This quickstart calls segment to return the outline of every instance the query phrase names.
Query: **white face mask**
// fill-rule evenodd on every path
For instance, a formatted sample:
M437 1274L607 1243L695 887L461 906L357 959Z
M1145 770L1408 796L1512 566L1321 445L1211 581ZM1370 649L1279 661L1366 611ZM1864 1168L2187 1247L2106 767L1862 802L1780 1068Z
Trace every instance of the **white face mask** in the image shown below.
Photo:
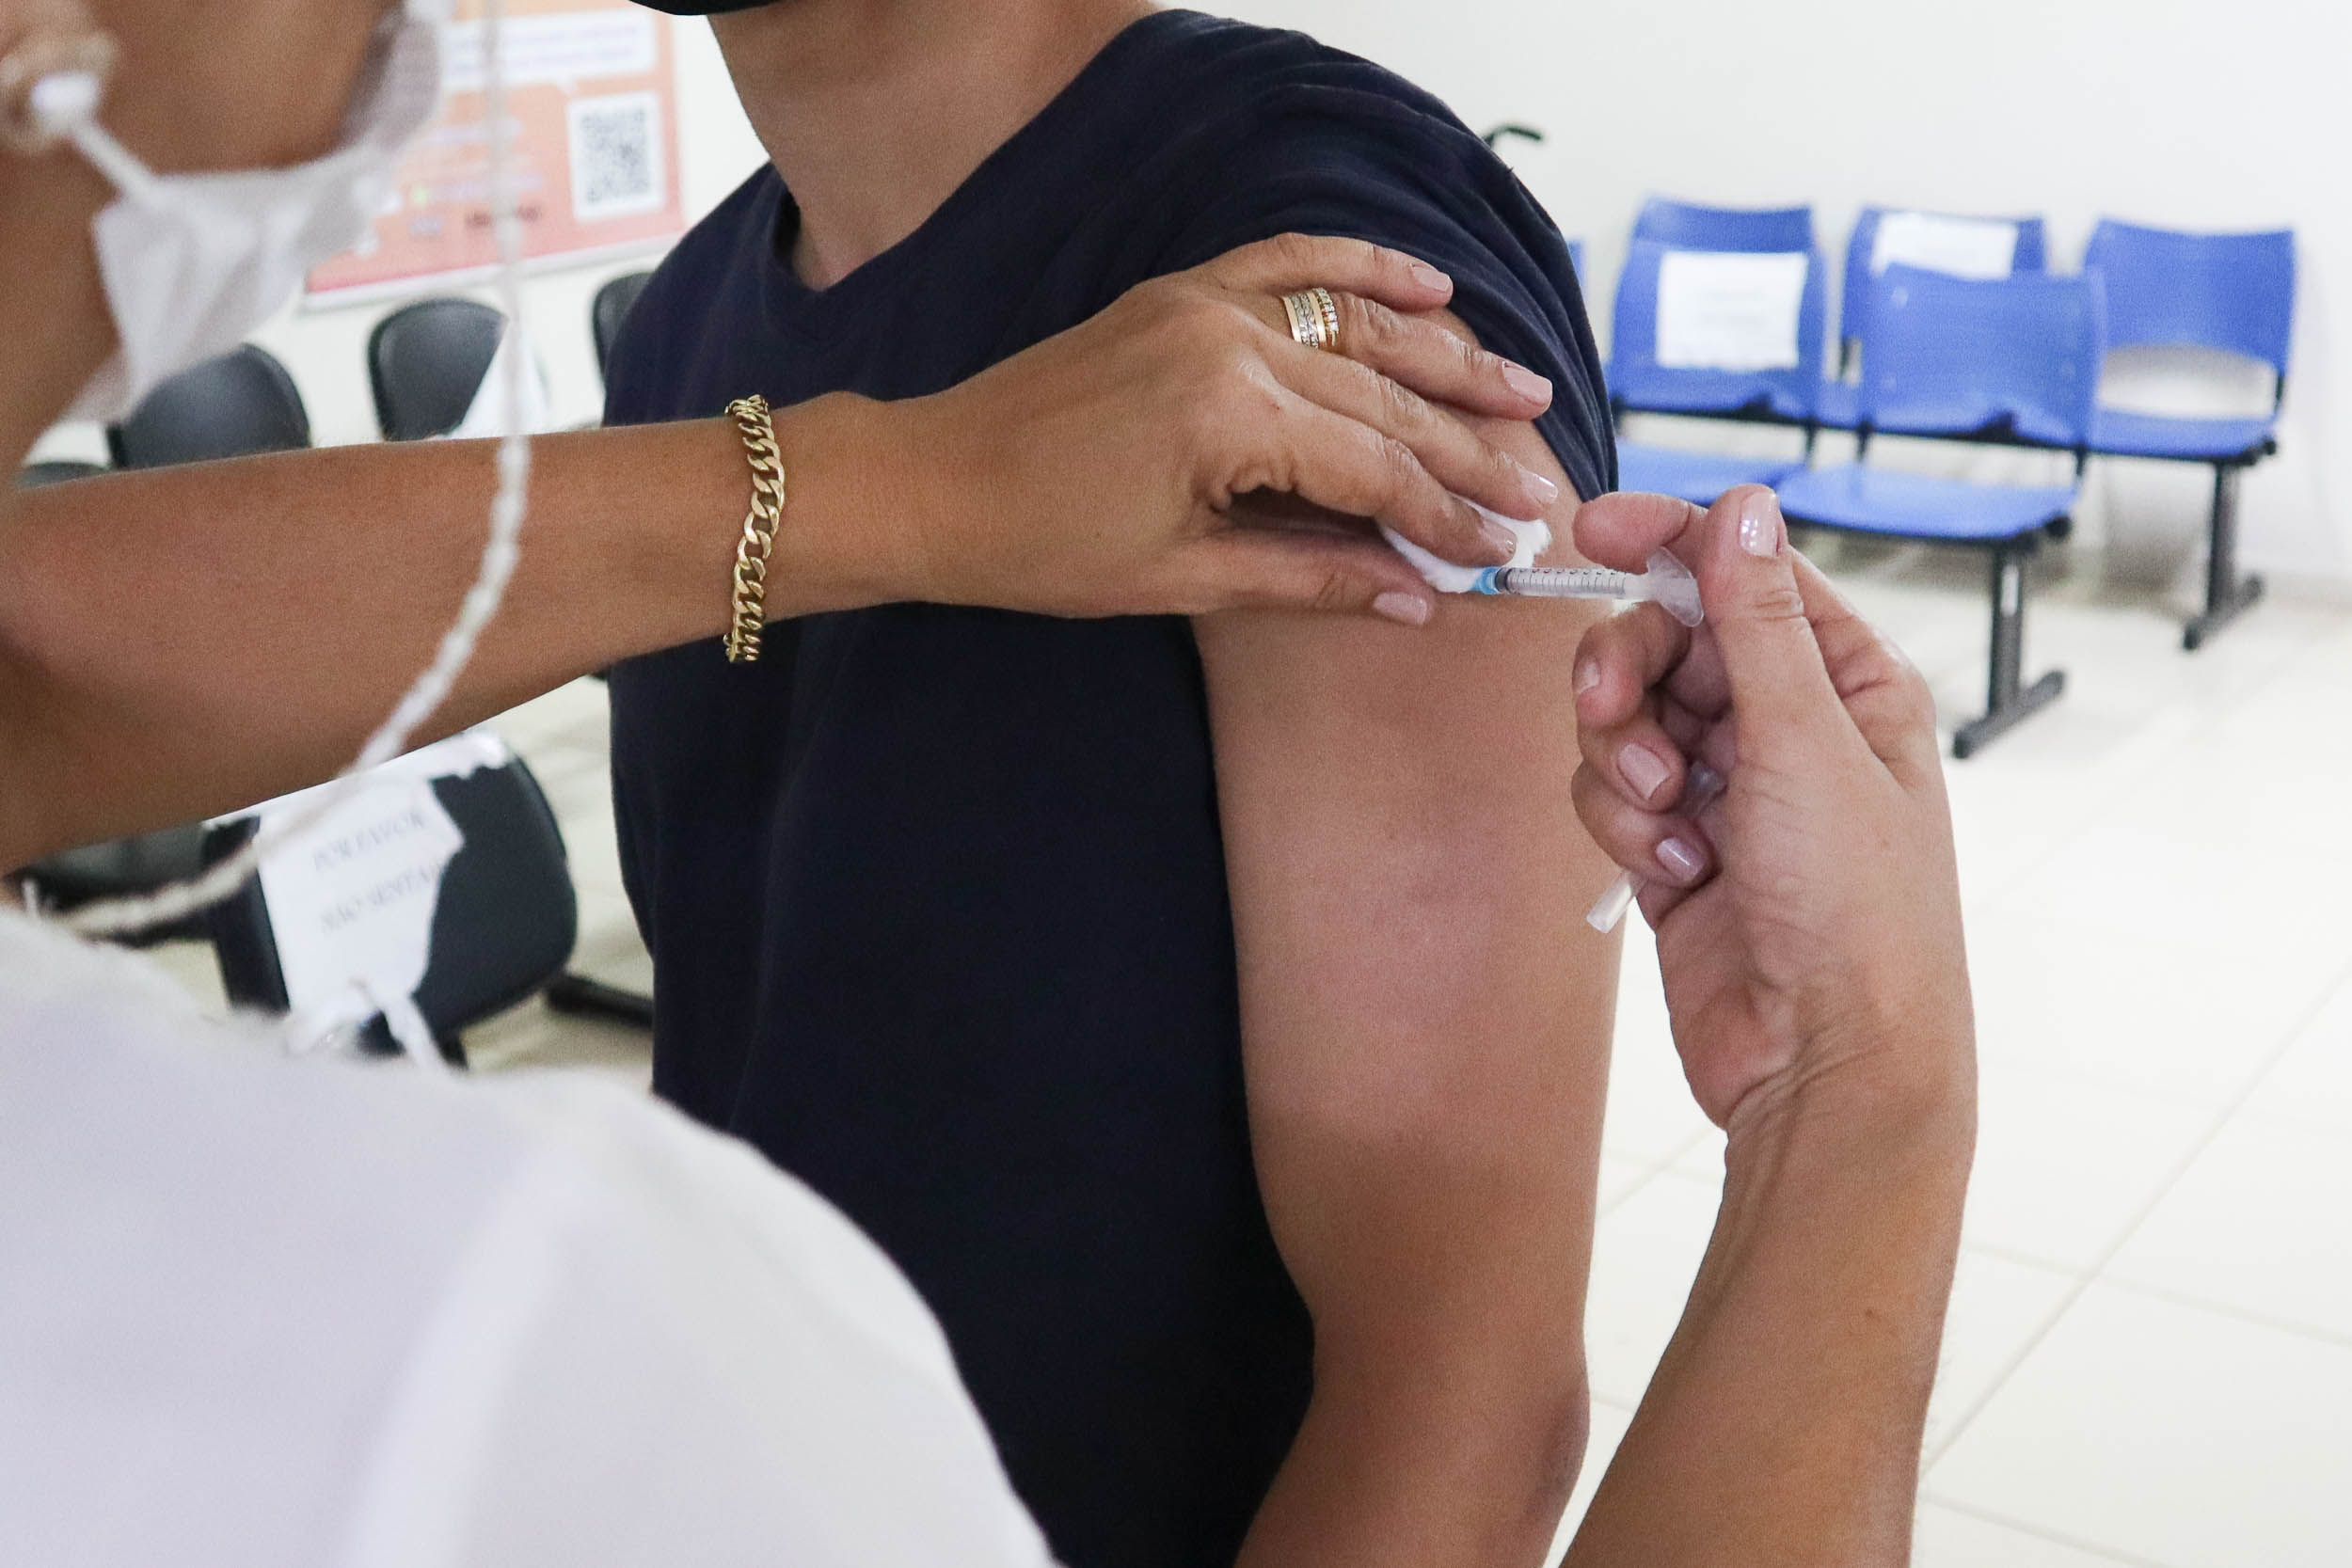
M290 297L313 267L358 244L389 196L397 158L432 118L439 101L441 71L437 22L446 18L452 0L406 0L400 13L387 19L361 75L339 150L315 162L284 170L156 176L96 122L102 84L90 74L51 76L33 89L32 111L47 132L69 140L116 185L121 196L93 224L96 251L119 341L119 353L82 393L70 417L101 420L119 419L163 379L237 345Z

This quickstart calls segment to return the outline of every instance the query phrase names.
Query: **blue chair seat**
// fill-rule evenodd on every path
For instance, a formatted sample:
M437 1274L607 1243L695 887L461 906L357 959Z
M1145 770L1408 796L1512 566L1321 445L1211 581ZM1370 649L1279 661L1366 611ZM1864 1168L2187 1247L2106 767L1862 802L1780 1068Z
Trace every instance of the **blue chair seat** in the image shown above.
M1792 520L1862 532L1929 541L1985 544L2015 539L2072 515L2078 494L2073 486L2037 487L1989 485L1853 465L1793 474L1779 488L1783 511Z
M2265 451L2272 437L2274 422L2268 418L2214 419L2178 418L2102 407L2094 412L2091 429L2091 450L2106 455L2214 462L2253 457Z
M1710 506L1731 488L1749 483L1775 485L1805 467L1802 458L1746 457L1682 451L1621 441L1618 450L1621 490L1675 496L1702 507Z

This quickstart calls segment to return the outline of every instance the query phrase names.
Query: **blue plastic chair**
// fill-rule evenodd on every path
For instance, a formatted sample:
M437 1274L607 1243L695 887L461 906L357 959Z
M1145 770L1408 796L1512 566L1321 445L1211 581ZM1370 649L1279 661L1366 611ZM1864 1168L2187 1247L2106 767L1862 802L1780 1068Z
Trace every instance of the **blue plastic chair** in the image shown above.
M1872 269L1882 221L1890 214L1919 210L1866 205L1859 215L1847 246L1842 302L1841 329L1850 358L1867 308L1869 285L1875 276ZM2048 271L2047 223L2040 215L1991 220L2014 224L2018 233L2012 262L2012 274L2040 274Z
M1609 382L1613 397L1621 410L1765 420L1774 422L1804 423L1811 420L1821 375L1826 325L1826 272L1819 256L1809 252L1798 326L1798 364L1785 369L1721 371L1660 365L1658 356L1660 277L1669 256L1691 247L1638 240L1629 248L1615 297Z
M1614 413L1660 413L1808 426L1808 449L1814 398L1820 385L1826 316L1826 282L1820 258L1808 252L1798 325L1798 364L1776 370L1719 370L1661 365L1657 355L1660 278L1667 258L1684 247L1636 240L1618 281L1609 379ZM1696 452L1620 441L1620 488L1674 495L1708 506L1726 491L1741 483L1773 484L1804 467L1805 458L1774 459Z
M1782 506L1790 519L1841 531L1985 548L1991 556L1992 638L1986 714L1958 730L1954 754L1965 759L2061 694L2064 673L2054 670L2027 688L2022 681L2026 562L2044 533L2066 526L2078 500L2106 338L2106 310L2100 278L2017 276L2004 281L1970 281L1903 266L1883 274L1868 306L1871 340L1861 392L1863 451L1855 464L1793 475L1781 489ZM1889 471L1868 466L1868 438L1873 428L1979 440L1988 427L2038 430L2048 444L2076 451L2074 483L2055 486L1997 485Z
M1843 278L1840 322L1840 376L1851 369L1862 343L1863 325L1875 276L1873 266L1882 221L1891 214L1920 210L1870 205L1861 210L1847 247ZM2011 273L2040 274L2048 271L2047 224L2041 216L1991 220L2012 223L2018 230ZM1820 424L1826 429L1852 430L1860 420L1857 388L1842 379L1825 385L1819 402Z
M2293 230L2203 236L2107 221L2101 222L2087 252L2084 268L2103 276L2108 301L2108 347L2205 348L2239 356L2269 367L2275 377L2274 406L2267 418L2183 419L2102 407L2094 414L2090 448L2103 455L2174 460L2212 466L2217 476L2211 515L2206 610L2185 627L2184 645L2191 651L2262 597L2264 583L2236 574L2237 493L2241 473L2276 451L2276 424L2286 384L2296 294L2296 246Z
M1811 252L1816 248L1813 213L1810 207L1759 210L1717 208L1653 197L1646 201L1638 216L1631 239L1691 250L1776 253Z

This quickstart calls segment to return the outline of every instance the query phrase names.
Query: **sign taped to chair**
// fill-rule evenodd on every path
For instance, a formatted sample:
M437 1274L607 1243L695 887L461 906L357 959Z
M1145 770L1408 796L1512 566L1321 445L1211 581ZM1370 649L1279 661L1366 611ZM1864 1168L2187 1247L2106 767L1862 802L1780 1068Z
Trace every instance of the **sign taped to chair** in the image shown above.
M669 20L628 0L507 0L502 54L527 261L580 260L669 240L686 228L679 173L675 49ZM328 261L310 275L309 296L331 306L405 292L416 280L486 274L498 261L489 203L489 128L484 93L487 63L481 0L457 0L456 19L443 25L444 87L440 115L400 163L392 194L364 247Z
M1874 275L1883 274L1890 265L1902 264L1972 280L2003 280L2013 275L2020 234L2018 224L2003 220L1957 217L1915 212L1883 214L1878 230L1870 263Z
M372 1018L384 999L413 997L430 964L432 927L443 875L463 846L463 834L434 791L433 781L507 765L513 754L494 736L477 731L409 753L370 775L367 782L314 828L271 851L258 872L291 1012L320 1032ZM264 829L305 811L319 791L307 791L254 808Z
M1737 372L1793 369L1801 364L1800 327L1809 259L1804 253L1743 254L1672 251L1661 258L1658 290L1656 360L1661 368Z

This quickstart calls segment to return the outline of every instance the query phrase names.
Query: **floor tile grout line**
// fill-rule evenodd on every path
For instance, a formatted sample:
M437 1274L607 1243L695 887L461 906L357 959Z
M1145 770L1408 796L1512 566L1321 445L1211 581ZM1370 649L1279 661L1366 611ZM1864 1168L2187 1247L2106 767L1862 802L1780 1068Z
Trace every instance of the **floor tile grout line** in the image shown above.
M2096 816L2105 815L2121 802L2111 797L2087 805L2061 828L2057 838L1988 893L1986 902L1998 902L2056 858ZM2290 662L2305 643L2280 651L2247 679L2249 689ZM2160 786L2161 770L2153 767L2145 767L2138 781L2123 792L2123 800L2139 791L2151 791ZM2193 737L2185 734L2179 739L2162 747L2153 760L2162 760L2188 748ZM2164 711L2185 700L2175 695L2139 722L2144 726L2154 722ZM2315 632L2303 642L2318 640Z
M1620 1208L1659 1176L1669 1173L1683 1156L1707 1137L1707 1130L1702 1130L1689 1134L1667 1154L1653 1161L1635 1162L1642 1165L1642 1175L1613 1200L1596 1205L1596 1225L1603 1217Z
M2330 1330L2203 1298L2173 1288L2153 1285L2108 1274L2096 1281L2122 1291L2223 1317L2244 1323L2344 1349L2352 1349L2352 1332Z
M2106 1271L2190 1168L2275 1070L2280 1061L2324 1014L2342 988L2352 983L2352 958L2343 962L2316 999L2267 1054L2261 1069L2217 1114L2160 1180L2154 1190L2083 1274L2072 1279L2059 1303L1970 1405L1952 1421L1945 1434L1922 1455L1923 1476L1946 1456L2022 1365Z
M2090 1276L2084 1267L2056 1262L2049 1259L2000 1243L1978 1241L1963 1233L1963 1254L1974 1253L2017 1266L2027 1267L2071 1280L2089 1280Z
M2053 1531L1989 1509L1923 1489L1920 1501L2114 1562L2121 1568L2181 1568L2180 1564L2145 1557L2085 1538Z

